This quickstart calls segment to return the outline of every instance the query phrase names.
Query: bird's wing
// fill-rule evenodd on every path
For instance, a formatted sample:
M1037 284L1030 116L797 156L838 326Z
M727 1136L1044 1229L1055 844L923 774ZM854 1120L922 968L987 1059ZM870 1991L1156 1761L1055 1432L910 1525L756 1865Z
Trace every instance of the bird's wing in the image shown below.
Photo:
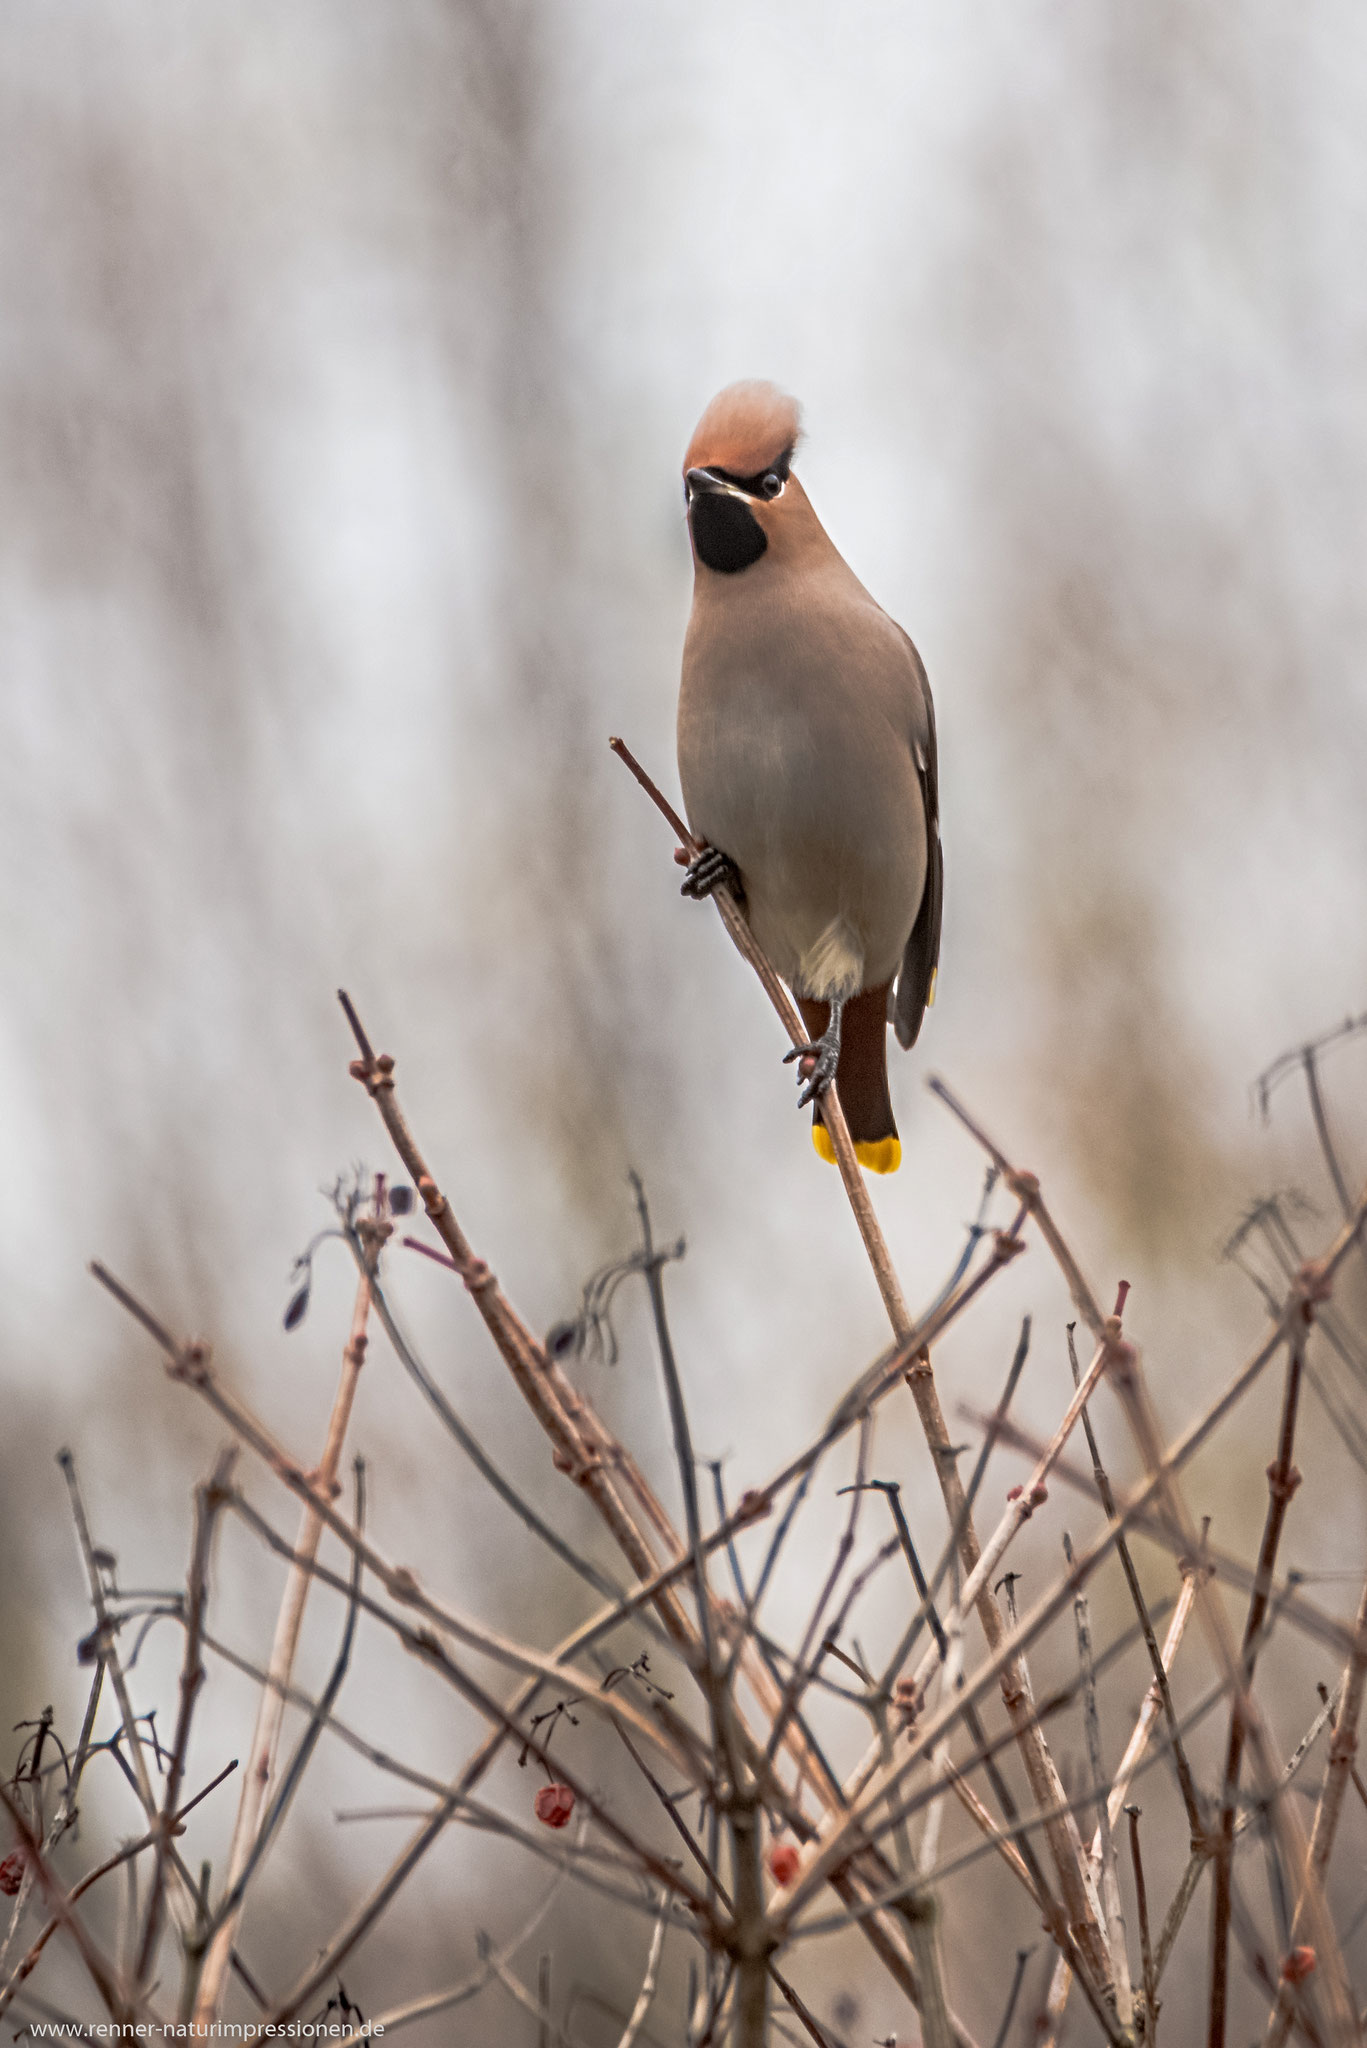
M925 1011L933 1000L940 943L943 899L943 861L939 830L937 742L933 702L923 666L910 638L904 634L915 669L925 716L913 738L927 837L926 879L916 921L906 946L890 1010L898 1042L909 1049L918 1037Z

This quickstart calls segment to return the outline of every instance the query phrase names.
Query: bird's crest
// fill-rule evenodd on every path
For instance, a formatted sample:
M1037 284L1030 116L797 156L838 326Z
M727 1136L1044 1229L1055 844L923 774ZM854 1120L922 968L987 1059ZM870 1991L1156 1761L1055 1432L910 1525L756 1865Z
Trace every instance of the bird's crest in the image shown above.
M685 471L696 466L720 470L740 479L755 476L780 460L795 444L800 434L800 414L797 402L768 381L752 380L731 384L714 397L705 410L693 434L684 463Z

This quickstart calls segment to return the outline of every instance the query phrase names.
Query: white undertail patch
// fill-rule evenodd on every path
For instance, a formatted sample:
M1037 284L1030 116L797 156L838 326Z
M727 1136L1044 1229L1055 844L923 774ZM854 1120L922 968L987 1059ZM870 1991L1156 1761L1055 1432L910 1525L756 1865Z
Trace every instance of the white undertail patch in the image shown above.
M798 991L809 999L825 1001L850 998L859 990L863 975L863 949L855 933L843 916L836 916L799 960Z

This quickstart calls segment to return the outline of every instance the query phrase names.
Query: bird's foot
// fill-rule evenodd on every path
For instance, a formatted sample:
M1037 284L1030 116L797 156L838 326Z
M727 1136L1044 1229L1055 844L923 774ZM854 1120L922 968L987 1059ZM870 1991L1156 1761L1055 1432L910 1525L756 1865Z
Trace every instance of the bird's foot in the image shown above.
M798 1107L802 1108L825 1095L835 1077L839 1058L840 1044L838 1031L833 1034L829 1029L822 1038L791 1049L784 1057L784 1064L797 1062L799 1084Z
M686 877L681 886L681 894L693 900L703 901L720 887L726 887L739 900L743 900L739 870L729 856L712 847L704 847L701 852L688 863Z

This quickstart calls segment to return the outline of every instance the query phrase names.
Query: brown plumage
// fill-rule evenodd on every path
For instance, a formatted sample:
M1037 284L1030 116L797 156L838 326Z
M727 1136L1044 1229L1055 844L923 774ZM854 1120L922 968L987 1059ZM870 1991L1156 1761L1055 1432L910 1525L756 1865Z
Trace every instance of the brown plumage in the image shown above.
M684 467L695 565L694 601L684 651L678 722L679 767L690 828L712 850L691 867L685 892L701 896L727 874L737 879L756 938L798 998L812 1042L802 1066L803 1100L815 1099L814 1138L823 1156L833 1156L820 1116L820 1096L833 1074L860 1158L876 1171L893 1171L901 1155L886 1080L886 1022L891 1019L903 1046L913 1044L933 989L939 946L942 886L934 715L924 670L910 640L865 591L829 540L790 465L799 427L797 404L770 384L730 386L709 404L690 443Z

